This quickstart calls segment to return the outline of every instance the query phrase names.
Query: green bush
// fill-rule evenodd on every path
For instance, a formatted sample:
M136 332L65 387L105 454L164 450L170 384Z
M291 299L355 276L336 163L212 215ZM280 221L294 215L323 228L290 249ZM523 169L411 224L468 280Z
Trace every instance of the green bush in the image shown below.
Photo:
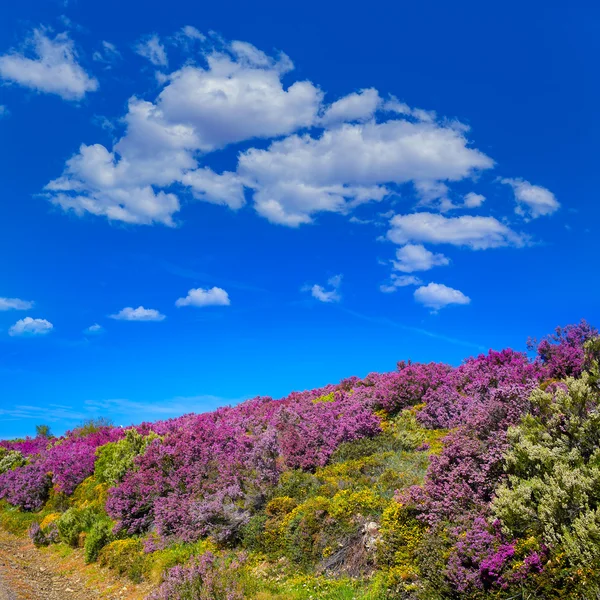
M113 541L100 550L98 557L98 561L101 566L109 568L120 575L126 575L134 582L139 583L143 578L143 574L145 569L146 555L143 550L142 542L138 539L125 539Z
M86 563L96 562L100 551L108 544L115 540L112 531L114 524L109 518L100 518L94 522L85 540L84 549L85 559Z
M109 443L97 449L96 453L97 457L94 476L98 482L107 484L111 486L117 485L128 471L132 470L134 466L134 459L139 455L144 453L146 448L151 441L159 437L153 433L147 436L143 436L133 429L131 429L126 432L125 438L117 442Z
M79 546L81 534L85 533L91 529L94 523L95 517L94 513L89 509L79 509L74 507L69 509L64 513L60 517L56 522L61 541L73 547Z
M11 450L9 451L2 447L0 447L0 475L8 471L25 465L26 461L22 454L20 452Z

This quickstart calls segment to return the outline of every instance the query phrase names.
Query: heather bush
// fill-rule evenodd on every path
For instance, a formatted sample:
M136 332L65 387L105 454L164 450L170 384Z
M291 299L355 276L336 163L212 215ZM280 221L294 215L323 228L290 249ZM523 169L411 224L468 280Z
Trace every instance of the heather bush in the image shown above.
M4 498L11 504L25 511L38 511L41 509L48 498L51 485L51 478L43 464L35 462L15 469L7 471L0 476L0 498Z
M40 524L36 521L30 525L28 532L29 537L36 547L47 546L51 544L58 543L60 539L56 523L52 521L44 525L44 523Z
M232 559L218 558L209 551L194 560L186 567L177 566L171 569L168 573L163 583L157 591L149 596L149 600L243 600L244 595L241 583L241 568L244 561L243 556Z
M536 350L538 355L545 366L549 378L560 379L569 376L577 377L581 374L585 366L585 344L598 336L598 330L589 325L586 321L582 320L579 324L556 328L555 333L547 336L538 344L534 339L528 342L529 347Z

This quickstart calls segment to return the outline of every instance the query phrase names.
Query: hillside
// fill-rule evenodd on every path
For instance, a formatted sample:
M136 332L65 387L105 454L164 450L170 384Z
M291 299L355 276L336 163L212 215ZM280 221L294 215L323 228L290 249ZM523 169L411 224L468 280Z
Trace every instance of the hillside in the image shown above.
M209 413L121 428L93 421L58 438L44 436L0 442L0 527L31 538L37 546L82 548L86 562L155 587L148 600L235 599L275 600L497 598L597 598L600 594L600 408L598 332L584 322L563 328L532 346L534 357L508 349L467 359L459 366L399 362L397 371L357 378L276 400L262 397Z

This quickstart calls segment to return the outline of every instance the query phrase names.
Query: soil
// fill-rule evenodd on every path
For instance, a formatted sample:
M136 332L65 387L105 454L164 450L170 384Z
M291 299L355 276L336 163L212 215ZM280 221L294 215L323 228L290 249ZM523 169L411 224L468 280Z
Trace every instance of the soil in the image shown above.
M102 569L94 565L85 565L81 551L62 548L62 557L60 547L52 547L42 550L35 548L29 539L20 538L0 530L0 600L142 600L151 590L151 586L146 584L136 585L127 580L116 577L106 569Z

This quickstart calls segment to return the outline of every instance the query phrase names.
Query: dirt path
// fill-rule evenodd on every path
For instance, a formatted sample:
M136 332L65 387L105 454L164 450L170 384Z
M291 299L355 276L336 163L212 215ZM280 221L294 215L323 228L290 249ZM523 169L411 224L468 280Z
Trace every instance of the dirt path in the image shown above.
M35 548L29 540L17 537L0 530L0 600L137 600L142 600L150 590L148 586L137 586L127 581L115 577L109 572L94 565L85 566L80 552L74 551L67 557L61 557L50 549L41 551Z

